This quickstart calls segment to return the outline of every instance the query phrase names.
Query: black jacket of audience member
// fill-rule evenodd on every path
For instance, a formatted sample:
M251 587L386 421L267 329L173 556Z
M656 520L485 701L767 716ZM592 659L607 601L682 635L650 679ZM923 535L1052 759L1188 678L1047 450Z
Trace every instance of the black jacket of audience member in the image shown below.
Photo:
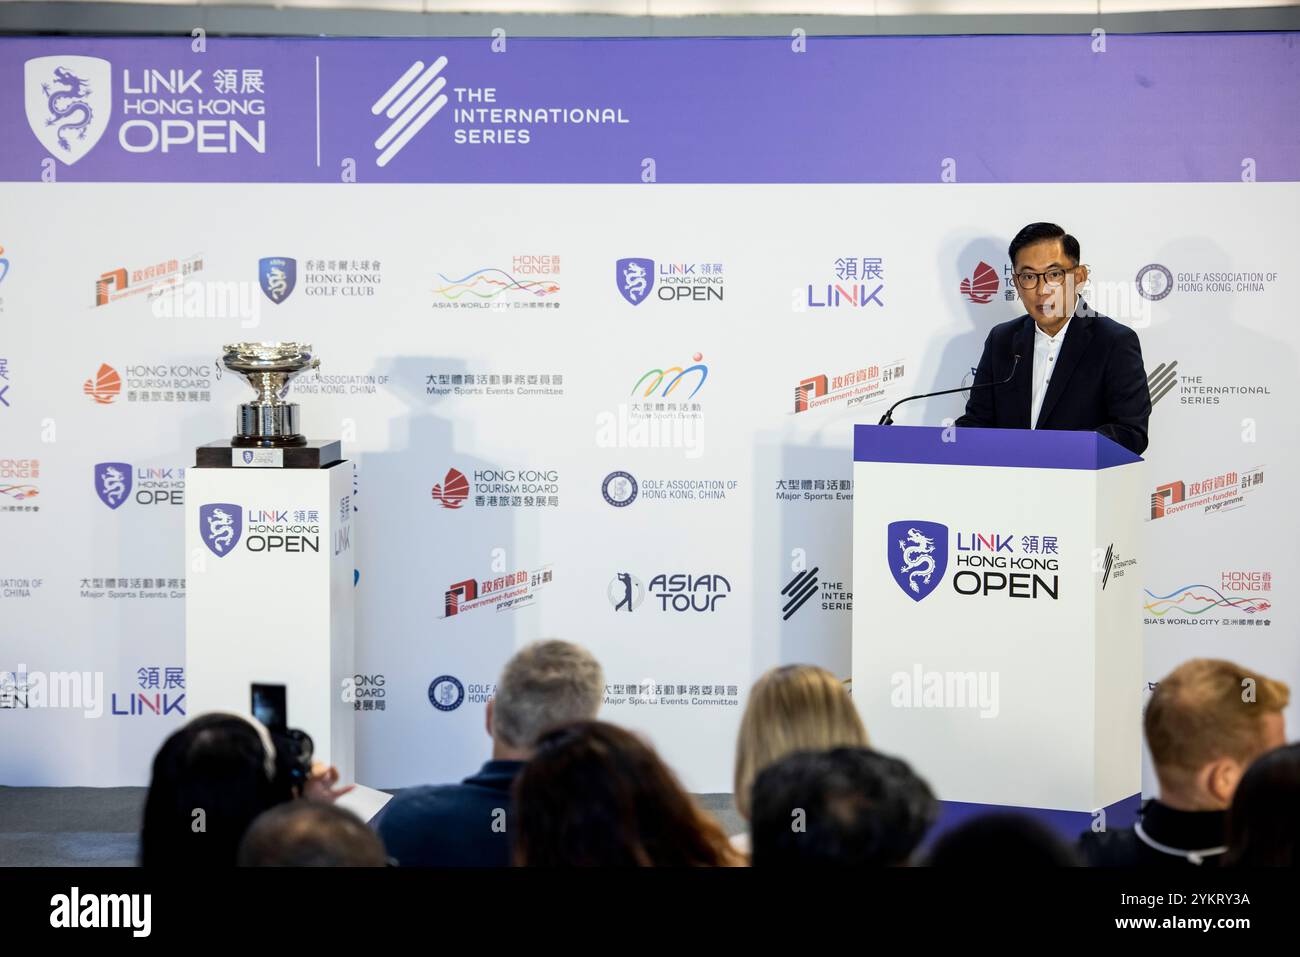
M511 835L507 822L511 816L511 785L524 762L491 760L484 764L480 771L459 784L417 787L404 790L390 801L373 822L389 855L402 867L503 867L511 864Z
M1080 838L1079 849L1089 867L1218 867L1226 850L1226 811L1179 811L1152 799L1144 804L1139 821L1134 827L1102 832L1085 832Z

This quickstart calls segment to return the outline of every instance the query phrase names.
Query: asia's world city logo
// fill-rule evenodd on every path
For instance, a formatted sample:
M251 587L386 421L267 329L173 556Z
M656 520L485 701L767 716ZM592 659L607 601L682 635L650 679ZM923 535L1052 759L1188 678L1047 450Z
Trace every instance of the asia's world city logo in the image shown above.
M940 523L917 520L891 522L887 530L887 561L894 579L907 596L918 602L930 595L941 581L947 568L948 552L948 528Z
M244 511L238 506L228 503L212 503L199 506L200 535L205 545L218 557L225 557L233 550L241 538L243 526L242 516Z

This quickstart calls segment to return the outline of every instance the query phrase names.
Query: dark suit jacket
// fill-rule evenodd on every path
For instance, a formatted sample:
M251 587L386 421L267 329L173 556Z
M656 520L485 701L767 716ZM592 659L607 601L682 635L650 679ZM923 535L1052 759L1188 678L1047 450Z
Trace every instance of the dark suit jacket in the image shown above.
M1040 411L1038 428L1073 431L1097 431L1139 455L1147 448L1151 402L1138 336L1132 329L1093 311L1081 300L1069 324ZM972 384L1000 383L1010 375L1016 353L1021 356L1013 379L1005 384L970 390L965 414L956 420L956 426L1030 429L1035 323L1028 314L995 326L989 333Z

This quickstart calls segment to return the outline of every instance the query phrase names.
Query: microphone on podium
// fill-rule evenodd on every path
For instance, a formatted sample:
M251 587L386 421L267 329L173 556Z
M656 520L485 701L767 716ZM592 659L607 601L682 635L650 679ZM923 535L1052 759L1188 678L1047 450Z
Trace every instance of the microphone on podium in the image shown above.
M923 394L908 396L895 402L879 420L878 425L893 425L893 411L900 405L911 400L938 396L1009 383L1014 377L1021 356L1018 352L1014 356L1013 367L1008 377L1000 382L988 382L980 384L974 384L969 387L962 387Z

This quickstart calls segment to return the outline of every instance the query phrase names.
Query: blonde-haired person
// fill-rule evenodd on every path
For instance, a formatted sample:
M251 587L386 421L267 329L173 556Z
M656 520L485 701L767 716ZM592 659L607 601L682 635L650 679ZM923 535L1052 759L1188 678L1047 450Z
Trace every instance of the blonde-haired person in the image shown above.
M750 820L753 781L763 769L786 755L800 751L823 751L839 747L869 747L868 735L845 684L827 670L813 665L796 664L776 667L763 674L751 688L738 735L734 777L734 798L738 812L746 821ZM747 855L750 851L750 834L746 832L732 837L732 845Z
M1199 658L1181 664L1157 684L1144 712L1144 732L1159 786L1160 796L1143 804L1139 821L1131 828L1085 832L1080 839L1080 848L1090 866L1154 867L1219 866L1227 849L1227 812L1242 776L1257 757L1287 742L1283 714L1291 699L1288 685L1228 660Z

